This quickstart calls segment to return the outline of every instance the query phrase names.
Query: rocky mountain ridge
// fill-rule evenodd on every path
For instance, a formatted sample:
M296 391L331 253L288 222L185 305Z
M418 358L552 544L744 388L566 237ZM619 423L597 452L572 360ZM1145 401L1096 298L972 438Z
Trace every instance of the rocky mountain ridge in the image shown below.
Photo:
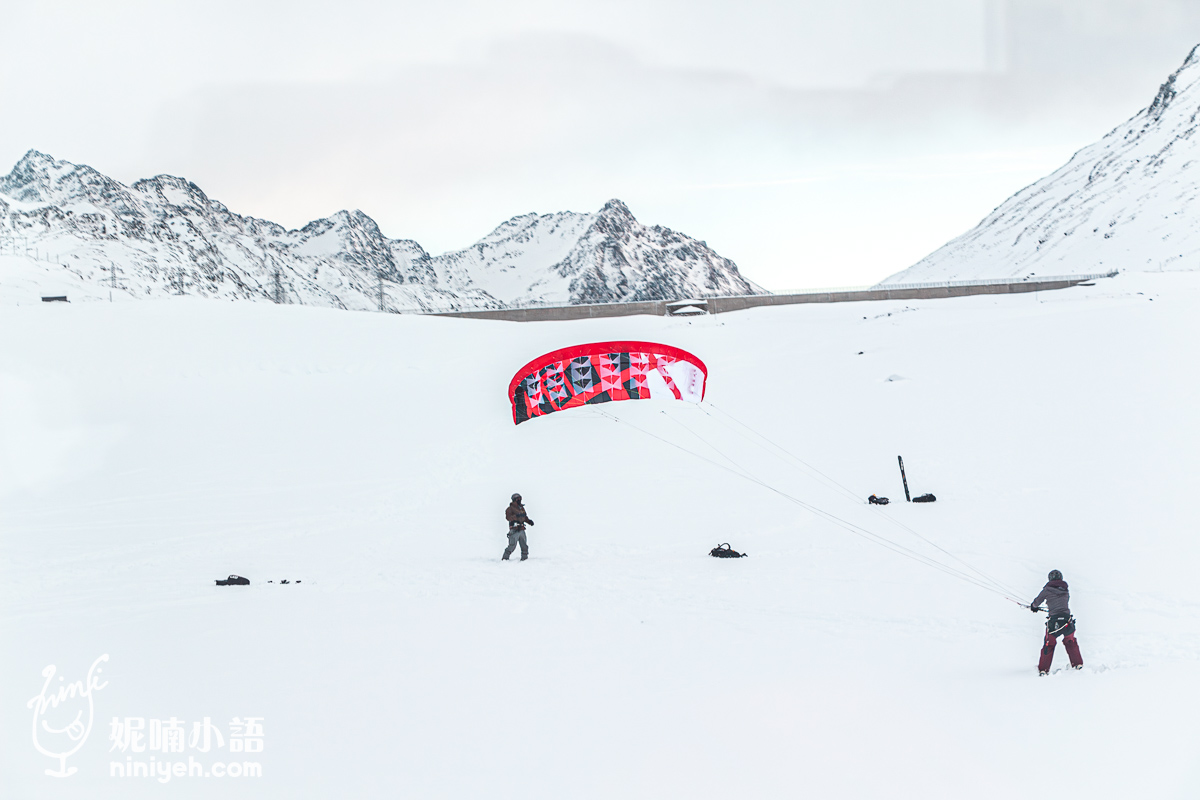
M391 239L362 211L341 211L292 231L271 221L236 214L185 179L161 174L126 186L90 168L30 150L0 182L0 254L52 253L55 265L14 277L25 266L21 258L6 258L0 271L0 284L37 286L56 281L92 291L108 286L115 271L121 293L138 297L186 295L225 299L273 301L351 309L379 308L381 282L384 306L391 310L437 311L539 304L608 302L756 293L761 290L742 276L735 265L701 242L665 228L640 224L620 200L612 200L596 213L525 214L507 221L469 248L432 257L413 239Z

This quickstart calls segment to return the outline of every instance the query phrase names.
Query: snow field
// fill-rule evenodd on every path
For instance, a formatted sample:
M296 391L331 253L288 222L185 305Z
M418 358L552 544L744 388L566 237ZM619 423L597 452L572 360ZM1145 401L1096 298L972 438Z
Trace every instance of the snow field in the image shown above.
M1196 730L1200 606L1193 590L1200 554L1188 503L1197 479L1197 275L1129 275L1088 287L1035 295L771 308L688 320L642 317L533 325L189 300L14 307L0 321L0 726L5 797L656 797L1005 797L1061 786L1082 797L1195 797L1200 788ZM647 339L686 348L709 365L708 408L657 402L617 403L512 425L504 393L514 370L543 351L600 339ZM267 732L261 780L109 778L111 716L171 717L263 715ZM1053 567L1070 582L1085 670L1035 677L1042 615L868 542L756 485L638 431L633 425L945 562L954 563L886 520L891 516L1032 599ZM46 663L77 676L102 652L110 655L93 731L65 780L42 775L53 763L31 747L27 707ZM740 433L730 414L858 494L892 497L882 513L851 501ZM502 564L503 507L520 490L533 519L530 562ZM913 491L938 494L934 506L905 505L894 459L903 454ZM705 555L723 540L751 556L730 562ZM253 586L214 588L213 578L246 574Z

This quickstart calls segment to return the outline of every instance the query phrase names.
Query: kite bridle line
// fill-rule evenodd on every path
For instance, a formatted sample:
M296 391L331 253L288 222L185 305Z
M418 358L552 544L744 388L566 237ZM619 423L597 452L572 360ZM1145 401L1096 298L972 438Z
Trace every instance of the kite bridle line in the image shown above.
M626 425L641 433L702 460L717 468L733 474L761 487L863 539L903 556L1000 596L1023 607L1028 607L992 581L985 582L963 570L930 557L806 502L765 482L747 471L698 434L691 432L737 468L732 468L638 426L592 406L592 410L597 414L619 424ZM691 430L677 420L673 420L686 429Z

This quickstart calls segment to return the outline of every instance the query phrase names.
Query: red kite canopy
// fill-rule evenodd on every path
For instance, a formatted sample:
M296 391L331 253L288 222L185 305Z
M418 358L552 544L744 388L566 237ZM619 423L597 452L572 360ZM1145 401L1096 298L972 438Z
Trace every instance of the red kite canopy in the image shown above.
M669 397L699 403L704 398L708 368L695 356L678 348L649 342L619 341L585 344L554 351L535 359L520 369L513 378L508 389L515 425L532 418L583 405L623 400Z

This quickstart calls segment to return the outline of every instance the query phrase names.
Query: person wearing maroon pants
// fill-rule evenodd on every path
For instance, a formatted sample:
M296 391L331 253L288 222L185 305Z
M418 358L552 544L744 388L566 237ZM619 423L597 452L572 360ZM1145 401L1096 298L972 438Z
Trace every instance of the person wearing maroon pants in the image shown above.
M1072 667L1076 669L1082 668L1083 662L1075 635L1075 623L1069 609L1069 594L1068 585L1062 578L1062 572L1053 569L1048 576L1048 581L1030 606L1031 610L1035 612L1042 610L1039 605L1045 600L1049 616L1044 642L1038 666L1039 675L1045 675L1049 672L1056 646L1057 637L1061 635Z

